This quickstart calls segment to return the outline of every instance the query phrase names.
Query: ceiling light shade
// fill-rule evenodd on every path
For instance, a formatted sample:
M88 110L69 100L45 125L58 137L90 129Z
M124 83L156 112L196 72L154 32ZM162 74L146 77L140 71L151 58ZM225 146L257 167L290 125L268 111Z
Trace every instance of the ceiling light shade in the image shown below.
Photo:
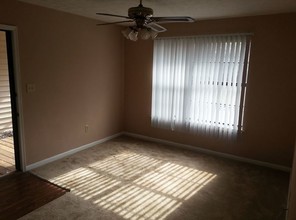
M138 39L138 32L134 30L130 32L128 36L130 40L135 41L139 40Z
M158 33L158 32L151 30L150 33L151 38L154 39L157 37Z
M141 38L141 39L146 40L148 40L150 37L151 36L150 31L149 29L142 29L140 34Z
M124 37L129 40L136 41L138 40L138 35L140 35L140 38L144 40L148 40L149 38L154 39L157 37L158 33L157 31L150 29L152 28L146 27L139 28L132 26L129 27L121 31Z
M132 31L129 27L123 30L122 31L123 36L127 39L131 39L129 37L129 35Z

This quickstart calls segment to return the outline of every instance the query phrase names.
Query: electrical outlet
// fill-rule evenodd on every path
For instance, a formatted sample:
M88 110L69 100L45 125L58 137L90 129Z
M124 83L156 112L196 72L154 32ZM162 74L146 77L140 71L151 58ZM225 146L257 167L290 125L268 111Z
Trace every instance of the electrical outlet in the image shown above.
M85 128L85 133L87 133L89 128L90 127L86 124L84 128Z
M26 89L27 93L34 93L36 91L36 87L35 84L31 83L27 83L29 84L26 84Z

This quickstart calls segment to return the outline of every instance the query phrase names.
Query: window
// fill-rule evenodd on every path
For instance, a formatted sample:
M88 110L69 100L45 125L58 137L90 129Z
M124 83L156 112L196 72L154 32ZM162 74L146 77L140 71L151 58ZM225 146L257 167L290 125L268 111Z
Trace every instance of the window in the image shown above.
M196 133L217 134L224 136L236 134L243 129L242 125L244 101L246 86L250 41L250 36L243 34L236 34L234 35L220 35L174 38L159 38L154 41L153 74L152 109L152 126L174 130L189 131Z

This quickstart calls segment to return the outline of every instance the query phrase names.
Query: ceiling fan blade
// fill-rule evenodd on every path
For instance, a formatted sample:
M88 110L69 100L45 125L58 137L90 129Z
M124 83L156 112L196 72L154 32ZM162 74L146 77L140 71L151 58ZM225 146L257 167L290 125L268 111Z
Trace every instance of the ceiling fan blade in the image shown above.
M187 16L175 16L173 17L154 17L150 18L151 21L159 23L166 23L183 22L192 22L196 21L192 18Z
M129 17L125 16L112 14L104 13L95 13L98 15L108 16L117 17L123 18L130 19Z
M106 25L118 24L122 23L126 23L133 22L133 20L130 20L126 21L122 21L114 22L102 23L96 24L97 26Z
M144 26L151 28L153 31L158 32L165 32L167 29L158 24L151 22L153 23L149 23Z

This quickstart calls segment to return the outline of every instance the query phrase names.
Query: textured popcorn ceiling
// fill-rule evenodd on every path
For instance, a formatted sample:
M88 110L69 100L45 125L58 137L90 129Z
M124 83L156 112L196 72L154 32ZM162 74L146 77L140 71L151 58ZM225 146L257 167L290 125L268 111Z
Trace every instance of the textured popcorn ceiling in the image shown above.
M246 16L253 15L259 15L292 12L296 12L296 0L181 0L143 0L143 4L144 6L153 8L154 12L154 16L190 16L196 19L207 19ZM123 19L104 16L97 16L95 12L110 13L117 14L126 16L128 8L139 5L139 1L135 0L60 0L19 0L21 1L46 7L88 17L107 22L114 21L119 21Z

